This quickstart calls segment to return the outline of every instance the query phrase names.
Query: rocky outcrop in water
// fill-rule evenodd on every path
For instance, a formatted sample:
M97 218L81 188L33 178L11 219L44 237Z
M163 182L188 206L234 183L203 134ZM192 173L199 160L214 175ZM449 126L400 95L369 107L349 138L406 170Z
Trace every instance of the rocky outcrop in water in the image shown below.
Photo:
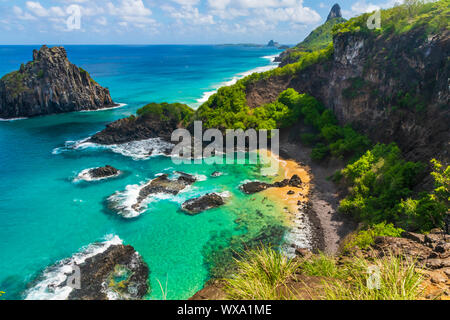
M210 193L198 198L191 199L183 203L182 208L186 212L191 215L197 214L204 211L209 209L216 208L225 204L223 197L216 193Z
M97 300L120 299L142 299L149 289L148 279L149 273L149 268L132 246L126 245L113 245L103 252L87 259L84 263L80 264L81 285L79 289L73 289L69 296L69 300Z
M143 201L153 194L162 193L176 195L188 186L192 184L196 181L194 176L183 173L177 173L181 175L175 180L169 179L167 174L162 175L154 179L140 190L136 203L131 206L136 211L140 211Z
M173 131L186 125L190 121L195 111L188 106L183 104L177 103L170 104L166 103L156 104L158 103L151 103L137 110L137 116L133 115L127 118L121 119L107 125L105 129L91 137L89 141L92 142L105 145L120 144L133 141L144 140L152 138L160 138L168 142L171 142L171 136Z
M265 190L269 188L283 188L288 186L297 188L301 188L302 186L302 182L299 176L297 175L293 175L291 179L285 179L281 181L270 184L268 183L256 181L248 182L241 186L241 190L245 193L248 194L252 194L260 192Z
M148 116L146 117L131 117L118 120L107 125L105 129L91 137L89 141L92 142L105 145L120 144L128 142L148 139L153 138L161 138L166 141L170 141L172 132L177 128L177 122L161 121L158 117Z
M77 111L102 109L116 106L112 100L108 89L102 87L92 79L86 71L69 62L66 51L63 47L51 47L44 46L39 50L33 50L33 61L21 65L18 71L11 72L0 79L0 118L30 117L58 113Z
M119 170L109 165L104 166L106 167L102 167L94 168L89 170L89 173L92 178L97 179L106 178L118 175L119 174Z

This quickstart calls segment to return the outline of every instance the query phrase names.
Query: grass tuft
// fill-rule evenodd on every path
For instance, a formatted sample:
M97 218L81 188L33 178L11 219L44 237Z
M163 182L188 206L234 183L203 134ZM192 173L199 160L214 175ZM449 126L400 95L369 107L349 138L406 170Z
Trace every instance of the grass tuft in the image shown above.
M238 259L234 259L238 269L235 274L229 278L225 279L225 290L229 299L238 300L283 300L292 299L293 295L279 288L285 287L286 283L295 273L298 268L298 262L289 259L281 253L270 248L261 247L247 252Z

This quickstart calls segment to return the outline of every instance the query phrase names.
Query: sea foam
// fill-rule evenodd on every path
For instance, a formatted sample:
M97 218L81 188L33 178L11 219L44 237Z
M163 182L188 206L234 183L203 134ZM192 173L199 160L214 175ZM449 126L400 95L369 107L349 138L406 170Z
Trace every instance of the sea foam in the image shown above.
M230 80L220 83L214 87L213 85L214 90L204 92L201 98L197 99L197 103L194 105L197 107L207 101L213 95L217 92L219 88L226 86L230 86L235 84L239 80L254 73L260 73L264 72L269 71L278 67L279 63L275 62L275 58L279 55L262 56L264 58L270 60L270 65L255 68L245 72L239 73Z
M113 235L107 235L104 242L93 243L82 249L71 257L59 261L55 264L46 268L33 286L25 292L25 300L67 300L73 288L65 284L69 276L73 274L73 266L83 264L87 259L106 251L110 246L122 244L122 240L117 236Z
M127 157L131 157L134 160L145 160L157 156L166 155L165 150L171 150L175 145L160 138L152 138L144 140L128 142L123 144L105 145L97 144L89 141L89 137L78 141L66 141L64 146L56 148L51 152L55 155L76 150L85 150L92 149L109 150Z

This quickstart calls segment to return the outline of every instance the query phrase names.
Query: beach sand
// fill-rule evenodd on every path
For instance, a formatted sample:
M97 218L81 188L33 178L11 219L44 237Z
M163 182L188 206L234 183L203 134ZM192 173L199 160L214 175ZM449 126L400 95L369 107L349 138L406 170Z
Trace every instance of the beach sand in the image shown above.
M270 188L260 193L272 201L280 203L286 211L290 217L294 216L298 211L301 205L299 205L299 201L303 204L307 203L310 190L310 183L311 179L308 171L297 162L293 160L284 159L277 155L267 150L263 150L267 155L270 160L278 162L278 172L274 173L274 181L281 181L285 179L289 179L294 175L298 175L303 183L301 188L287 186L282 188ZM288 194L291 190L295 194Z

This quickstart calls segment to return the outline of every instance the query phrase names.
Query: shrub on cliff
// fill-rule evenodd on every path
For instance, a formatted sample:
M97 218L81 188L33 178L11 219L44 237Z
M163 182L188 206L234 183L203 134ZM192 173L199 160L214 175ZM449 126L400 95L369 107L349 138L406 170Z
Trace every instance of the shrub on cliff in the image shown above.
M337 25L333 28L333 35L348 33L361 33L377 35L381 34L387 36L393 34L400 34L418 28L422 28L426 34L436 34L441 30L448 27L448 17L450 14L450 8L448 5L448 0L444 0L433 2L428 2L421 0L407 0L404 4L395 6L386 10L381 10L381 29L369 30L367 26L367 21L372 13L367 13L351 19L348 22Z
M173 120L179 123L186 124L190 122L194 114L194 110L188 106L184 104L179 103L175 103L171 104L165 103L157 104L159 103L151 103L137 110L137 115L141 117L153 116L165 121L169 120Z
M404 231L403 229L397 228L391 223L381 222L383 223L376 224L369 227L356 233L355 235L350 237L343 247L343 251L346 252L356 246L357 247L363 249L367 248L374 243L375 237L381 236L392 237L400 237Z
M450 166L444 167L440 162L432 158L431 163L433 167L431 174L435 182L435 189L430 193L424 192L419 195L418 199L409 198L400 202L397 206L397 212L406 222L407 220L408 227L422 231L428 231L435 227L445 228L444 227L445 216L449 214L450 202Z
M421 193L418 198L414 198L413 189L418 182L418 177L425 167L422 163L405 161L401 155L400 149L394 143L389 145L379 144L367 152L356 161L350 164L344 169L340 173L350 188L349 195L340 202L339 211L350 214L358 219L369 224L376 224L384 221L391 222L402 228L412 230L428 231L435 227L443 227L444 216L449 211L449 192L450 168L443 169L442 165L434 160L435 169L432 174L436 181L436 189L430 193Z

